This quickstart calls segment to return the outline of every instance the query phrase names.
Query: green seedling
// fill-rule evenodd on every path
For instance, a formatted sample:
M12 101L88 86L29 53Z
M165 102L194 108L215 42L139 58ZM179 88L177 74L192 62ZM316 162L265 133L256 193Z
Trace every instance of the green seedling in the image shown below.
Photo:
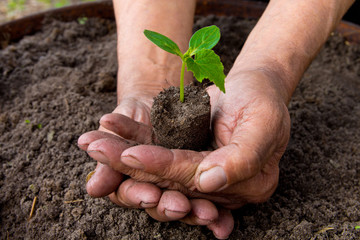
M31 128L37 127L35 128L42 129L42 124L40 123L38 124L33 124L32 123ZM26 119L25 122L28 126L31 122L30 120Z
M180 101L184 103L184 77L185 67L194 74L195 78L201 83L204 79L208 79L216 85L221 91L225 93L225 77L223 64L221 62L220 58L212 49L218 42L220 39L220 31L218 27L214 25L211 26L205 27L195 32L190 40L188 50L183 54L177 44L167 37L159 33L153 31L147 30L144 31L145 36L152 42L162 49L168 52L176 55L181 58L182 62L180 81Z
M83 25L87 22L88 18L86 17L79 17L77 20L80 25Z

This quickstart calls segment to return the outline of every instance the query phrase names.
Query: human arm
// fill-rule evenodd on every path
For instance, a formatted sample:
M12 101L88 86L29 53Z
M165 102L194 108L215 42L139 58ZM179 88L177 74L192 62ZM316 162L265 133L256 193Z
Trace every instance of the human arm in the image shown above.
M135 1L121 0L119 1L114 1L114 7L117 25L118 41L117 47L119 68L118 75L118 104L123 99L127 97L133 97L142 99L151 106L148 102L164 88L171 86L178 86L180 77L181 62L178 57L168 53L157 47L150 42L144 37L143 32L146 29L160 32L177 42L183 52L186 48L191 35L195 9L195 0L174 1L158 0L159 1L143 0ZM187 73L185 77L186 83L190 83L192 79L191 74Z
M319 0L292 1L282 0L271 0L264 13L249 36L245 44L234 65L233 70L244 71L258 71L276 75L273 79L279 79L276 87L282 89L282 97L287 104L289 102L293 92L301 78L304 72L317 54L326 40L339 23L342 17L354 2L354 0Z

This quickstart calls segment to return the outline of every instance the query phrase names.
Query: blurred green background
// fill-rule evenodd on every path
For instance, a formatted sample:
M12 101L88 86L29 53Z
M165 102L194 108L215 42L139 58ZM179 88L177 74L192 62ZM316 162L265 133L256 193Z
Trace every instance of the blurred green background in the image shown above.
M37 12L45 10L52 8L57 8L77 3L96 1L94 0L0 0L0 23L2 23L24 16Z

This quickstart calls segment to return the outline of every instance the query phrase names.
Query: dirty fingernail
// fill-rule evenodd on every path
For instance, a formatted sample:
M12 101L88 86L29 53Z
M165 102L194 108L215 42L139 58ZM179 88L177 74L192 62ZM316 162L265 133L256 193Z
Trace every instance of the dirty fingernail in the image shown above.
M182 218L186 216L187 214L187 212L177 211L175 211L166 209L165 208L164 213L167 217L171 219L175 219L177 220Z
M199 178L199 183L201 191L206 192L212 192L218 190L222 187L227 183L227 178L225 173L222 167L218 166L217 166L201 173L201 174Z
M134 157L130 155L126 155L128 156L122 156L121 158L121 162L126 165L130 167L135 169L142 170L145 168L143 164L137 159Z
M77 144L80 149L85 150L87 149L85 148L87 148L89 144L78 144L80 143Z
M110 161L108 159L102 152L94 150L90 150L86 152L91 156L89 157L91 157L100 162L106 164Z
M89 181L95 172L95 170L94 170L90 172L89 172L87 176L86 177L86 183Z
M147 202L141 201L140 204L141 207L144 208L152 208L157 206L158 204L158 202Z
M216 220L212 219L203 219L196 217L197 221L196 219L196 223L199 225L204 225L202 226L208 225L214 222Z

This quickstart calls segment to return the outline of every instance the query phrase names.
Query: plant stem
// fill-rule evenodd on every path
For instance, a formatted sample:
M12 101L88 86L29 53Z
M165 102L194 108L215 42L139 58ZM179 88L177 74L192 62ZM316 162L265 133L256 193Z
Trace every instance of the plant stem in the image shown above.
M185 66L185 62L183 59L182 61L181 73L180 80L180 101L183 102L184 102L184 78Z

